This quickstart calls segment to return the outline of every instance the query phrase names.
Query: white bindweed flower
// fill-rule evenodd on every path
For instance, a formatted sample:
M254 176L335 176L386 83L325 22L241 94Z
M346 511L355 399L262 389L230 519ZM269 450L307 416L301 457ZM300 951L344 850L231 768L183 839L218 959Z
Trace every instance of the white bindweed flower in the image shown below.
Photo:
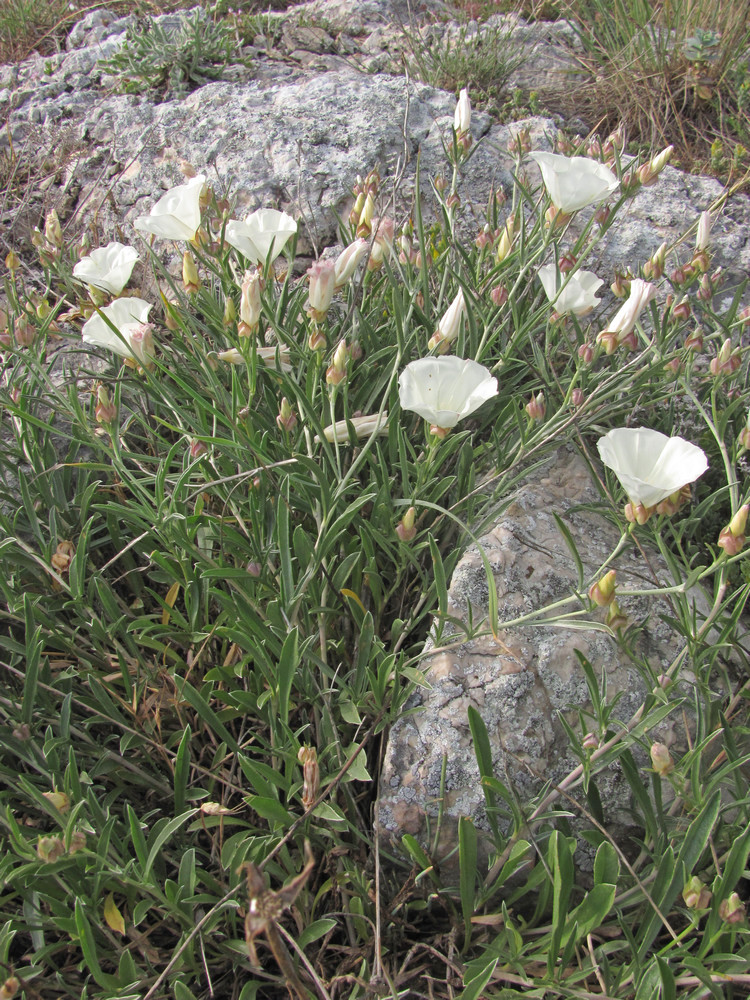
M205 181L205 175L197 175L184 184L170 189L151 209L148 215L136 218L133 224L136 230L159 237L176 240L193 240L200 225L201 218L200 201Z
M276 367L283 372L292 372L289 352L285 349L272 346L260 347L256 349L256 356L268 367ZM244 355L234 347L225 351L217 353L216 358L221 361L234 365L244 365L246 361Z
M106 348L126 358L133 358L144 366L153 358L154 348L151 328L147 321L152 304L135 297L118 298L93 315L82 327L82 337L84 342L94 346ZM112 328L120 332L120 337Z
M375 414L356 416L348 420L340 420L324 429L323 434L327 441L343 444L349 443L349 426L353 427L357 438L369 437L374 434L387 433L387 425L388 411ZM314 440L317 444L322 439L317 434Z
M114 296L119 295L130 279L134 265L139 258L137 251L132 247L116 242L110 242L107 246L96 249L79 261L73 269L73 276L81 282L102 290Z
M613 470L625 490L632 504L650 509L698 478L709 468L706 455L700 448L679 437L669 437L657 431L645 428L618 428L612 430L596 443L603 464Z
M454 130L458 136L467 134L470 130L471 118L471 106L467 88L461 89L454 115Z
M466 305L463 290L459 289L457 294L441 319L435 332L428 342L428 346L431 350L436 348L443 353L447 350L449 346L459 335L462 319L466 314Z
M572 274L565 280L554 263L539 268L538 275L548 299L553 305L557 313L561 315L568 313L581 317L586 315L602 300L595 294L603 282L592 271L580 270Z
M570 214L588 205L603 201L617 189L619 182L611 170L602 163L585 157L571 157L543 152L533 152L528 154L539 166L547 192L554 206L563 213Z
M369 251L369 242L361 237L352 243L336 258L334 271L335 279L335 290L342 288L354 275L360 263Z
M226 224L225 235L226 241L250 261L256 264L264 264L270 257L270 261L276 260L289 240L297 231L297 222L286 213L271 209L260 209L247 216L243 223L232 219Z
M452 356L422 358L408 364L399 377L399 395L402 408L415 412L436 427L445 430L452 428L461 420L472 413L498 392L498 384L487 368L472 360L465 360Z
M604 330L597 335L597 343L606 342L614 337L619 345L632 333L641 312L656 295L656 285L637 278L631 280L629 297L623 304Z

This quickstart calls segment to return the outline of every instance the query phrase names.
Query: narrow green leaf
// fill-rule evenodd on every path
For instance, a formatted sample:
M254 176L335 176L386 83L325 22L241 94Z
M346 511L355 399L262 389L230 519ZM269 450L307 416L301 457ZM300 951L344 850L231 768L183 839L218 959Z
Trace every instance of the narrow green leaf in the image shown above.
M175 759L174 768L174 806L173 811L176 816L184 812L191 760L190 759L190 750L191 730L189 724L184 730Z
M284 641L279 659L277 676L278 692L278 713L280 721L285 727L288 723L289 705L289 700L294 677L300 662L299 651L299 635L298 630L295 626L287 635Z
M471 919L475 911L475 892L477 881L477 834L473 823L469 817L461 816L458 826L459 866L459 886L462 911L464 922L464 949L469 946L471 938Z

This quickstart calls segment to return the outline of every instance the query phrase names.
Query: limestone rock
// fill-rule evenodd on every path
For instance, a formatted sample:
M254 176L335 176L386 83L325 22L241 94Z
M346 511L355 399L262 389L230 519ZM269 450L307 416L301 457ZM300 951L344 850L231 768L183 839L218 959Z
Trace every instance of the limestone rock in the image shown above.
M490 829L467 719L467 708L474 705L488 727L495 775L514 791L520 803L528 803L547 781L557 784L578 765L559 717L561 713L583 739L577 710L589 708L588 688L577 653L586 657L597 675L605 675L609 701L620 694L613 717L625 726L651 689L608 631L527 625L501 629L497 638L474 639L442 651L431 646L424 665L430 690L417 690L391 732L384 760L378 814L380 829L396 850L403 834L415 836L428 848L426 833L429 824L433 837L440 796L444 810L437 862L455 846L458 818L470 815L482 832ZM584 460L564 451L519 489L493 529L479 540L491 565L497 589L501 625L573 595L579 588L575 562L552 515L559 514L568 528L584 564L587 585L619 542L619 532L601 516L577 507L599 500ZM657 677L673 663L685 643L661 617L671 612L666 600L624 597L619 605L641 629L635 646ZM470 605L475 624L488 613L488 586L478 549L472 546L461 559L452 577L448 612L466 621ZM615 561L618 589L643 589L672 583L665 563L651 552L647 563L635 545L629 544ZM596 778L608 828L616 835L632 833L629 788L616 762ZM660 724L653 737L670 746L685 748L684 718L678 707ZM603 622L603 613L598 609L583 616L588 621ZM562 611L579 611L588 606L575 600ZM686 694L691 677L681 674ZM445 759L445 786L440 788Z

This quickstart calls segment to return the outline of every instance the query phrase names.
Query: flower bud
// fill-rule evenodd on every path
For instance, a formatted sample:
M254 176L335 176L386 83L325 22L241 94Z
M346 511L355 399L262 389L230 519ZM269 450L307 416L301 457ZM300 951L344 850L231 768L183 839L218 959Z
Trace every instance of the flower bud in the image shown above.
M69 797L66 793L57 791L44 792L43 795L60 813L67 813L70 809L70 801Z
M511 251L513 244L515 232L515 216L509 216L503 229L498 246L497 255L497 262L501 263L507 258Z
M627 616L621 610L616 600L613 600L608 609L605 621L610 628L615 631L622 629L627 625Z
M197 439L191 439L189 447L189 456L192 460L196 460L204 456L208 452L208 448L204 441Z
M466 306L463 292L460 288L453 301L439 322L436 330L427 345L430 350L437 349L441 354L448 350L449 346L459 335L462 319L466 313Z
M129 343L133 356L140 365L144 368L151 367L155 353L155 346L153 334L153 325L148 323L141 323L134 327L130 333L129 338Z
M298 761L302 764L303 772L302 805L306 811L311 808L319 793L320 774L316 748L309 746L302 746L298 752Z
M741 366L741 360L740 353L733 351L730 338L726 338L721 347L716 357L711 360L709 367L711 374L715 376L722 374L732 374Z
M604 227L608 222L611 215L611 206L602 206L597 209L594 215L594 220L600 227Z
M589 598L598 606L603 607L611 605L615 598L615 592L616 570L609 570L602 578L592 585L589 591Z
M230 296L226 296L223 315L223 325L228 328L233 327L237 319L237 313L234 301Z
M20 260L12 249L7 255L5 259L5 264L7 268L11 273L12 276L20 265Z
M20 988L20 980L14 975L9 975L0 986L0 1000L13 1000Z
M287 431L291 431L297 423L297 419L292 407L286 397L282 397L279 412L276 418L276 422L280 429Z
M61 857L65 852L63 843L60 837L56 836L40 836L37 843L37 854L40 859L47 863L53 863Z
M655 509L657 514L671 516L677 513L682 506L691 499L691 488L690 484L686 484L679 490L675 492L657 504Z
M417 531L415 523L416 517L416 510L412 505L406 512L396 528L396 533L400 540L404 542L410 542L415 538Z
M375 237L373 241L367 265L368 271L376 270L382 265L383 261L391 252L393 245L395 229L394 219L387 217L380 219L375 217L372 221L372 226Z
M86 834L82 831L74 831L70 837L68 851L70 854L74 854L81 850L85 850L87 841Z
M465 88L460 91L458 102L454 114L454 122L453 127L458 140L467 135L470 139L471 110L471 106L468 94L468 90Z
M573 155L575 151L575 147L571 141L567 137L564 132L558 130L554 146L555 153L567 156Z
M346 377L347 361L348 353L345 339L342 339L337 346L334 353L332 365L328 369L326 375L326 383L333 385L337 385Z
M683 900L688 909L701 910L707 909L710 905L712 894L697 876L692 876L685 885L682 892Z
M750 411L749 409L745 424L740 432L738 436L738 442L741 448L746 449L750 449Z
M368 192L357 224L357 237L364 237L369 236L372 228L372 221L374 216L375 204L372 194Z
M685 340L684 347L689 350L693 351L697 353L701 352L703 348L703 336L701 328L697 327Z
M561 274L566 274L573 270L577 263L577 258L571 254L565 254L559 258L558 269Z
M645 278L649 280L661 278L664 273L664 269L667 247L666 242L661 244L657 250L643 267L643 273Z
M247 562L246 571L250 576L256 578L260 577L262 571L261 567L259 563L254 561Z
M358 227L360 218L365 202L365 196L364 192L360 190L356 195L354 204L350 212L349 219L349 223Z
M576 409L580 408L583 404L585 400L585 395L583 391L580 387L576 387L571 394L571 405Z
M721 531L717 544L730 556L735 555L741 551L746 541L746 529L750 504L744 504L736 512L727 526Z
M596 735L589 731L585 736L582 742L583 748L589 750L596 750L599 746L599 741Z
M720 902L718 911L721 919L728 924L735 924L743 922L746 916L746 909L737 892L732 892L730 896Z
M594 355L594 351L593 347L588 341L579 346L577 352L583 363L587 365L592 362Z
M672 316L676 319L681 320L685 320L689 318L691 314L691 308L687 296L683 296L672 308Z
M190 250L186 250L183 255L183 265L182 270L183 284L185 291L191 294L196 293L200 286L200 280L194 258Z
M490 292L490 296L491 300L495 306L500 307L506 304L508 300L508 291L506 285L495 285Z
M651 186L656 183L659 174L667 164L672 154L674 147L670 145L647 163L638 168L637 174L639 182L645 187Z
M624 506L624 513L626 520L630 523L636 523L642 526L648 521L655 511L655 507L646 507L641 503L634 504L630 502Z
M666 745L659 742L654 742L650 749L650 756L653 770L661 777L664 777L674 770L674 762Z
M62 231L58 215L53 208L46 216L44 234L45 238L51 246L58 249L62 247L63 239Z
M708 250L710 243L710 236L712 221L711 213L708 211L704 211L699 218L696 240L696 252Z
M616 272L614 281L610 287L613 294L618 298L625 298L629 293L631 281L629 275L622 274L621 272Z
M335 262L331 260L318 260L307 271L309 282L309 294L307 310L311 317L318 322L324 319L330 307L333 297L335 282Z
M70 565L75 554L75 547L72 542L65 540L58 544L55 552L52 556L50 561L52 566L58 574L62 575L68 572Z
M245 272L241 286L240 309L240 322L238 326L238 334L242 337L249 337L257 332L262 314L262 278L257 268Z
M528 415L531 420L540 421L544 419L546 406L545 401L544 392L540 391L536 396L532 396L525 408Z

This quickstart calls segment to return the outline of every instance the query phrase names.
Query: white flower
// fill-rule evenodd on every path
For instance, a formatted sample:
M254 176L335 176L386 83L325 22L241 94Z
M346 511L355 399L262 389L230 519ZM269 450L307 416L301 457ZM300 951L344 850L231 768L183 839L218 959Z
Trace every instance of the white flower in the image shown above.
M706 455L701 449L679 437L669 437L657 431L645 428L620 428L612 430L596 443L603 464L614 471L632 503L641 504L647 508L653 507L702 475L708 467Z
M601 301L596 292L603 283L592 271L580 270L572 274L565 280L560 274L555 263L539 267L538 274L547 296L558 314L572 313L579 317L587 314Z
M422 358L408 364L399 377L399 393L402 409L414 411L438 428L450 429L498 392L497 378L492 377L488 369L472 360L465 360L452 356Z
M631 280L629 297L623 304L604 330L598 334L597 340L601 342L605 334L617 334L619 343L631 333L640 314L649 302L655 297L657 289L655 285L637 278Z
M353 426L357 438L369 437L374 434L387 433L387 426L388 410L380 413L358 416L345 420L341 420L325 428L323 432L324 437L330 442L335 442L345 444L349 443L349 425ZM321 439L317 434L314 440L318 444Z
M117 299L93 315L84 325L82 329L83 341L94 346L106 348L126 358L134 358L144 365L153 355L153 341L147 321L152 304L135 297ZM121 337L113 330L112 325L118 330Z
M268 258L272 261L277 258L290 238L297 232L297 222L286 213L271 209L260 209L247 216L244 222L232 220L227 223L225 231L225 240L250 261L257 264L264 264Z
M337 290L343 287L353 276L362 259L367 255L369 248L368 240L360 238L351 243L335 260L335 289Z
M470 129L471 117L471 106L468 94L468 90L465 88L460 91L459 99L454 114L454 129L457 135L461 136L468 133Z
M289 353L286 349L270 346L256 348L256 356L268 367L278 367L283 372L292 372L292 367ZM233 347L216 355L218 360L235 365L245 365L245 358L241 352Z
M107 246L93 250L90 255L83 257L74 267L73 276L80 281L114 295L119 295L129 280L135 263L139 258L137 251L132 247L116 242L110 242Z
M562 155L543 152L533 152L528 155L537 162L542 174L542 178L552 203L563 213L570 214L588 205L602 201L615 191L620 183L608 167L594 160L584 157L567 157Z
M151 209L148 215L137 217L133 224L139 232L151 234L164 238L176 240L193 240L201 222L200 200L205 181L205 175L197 175L184 184L170 189Z

